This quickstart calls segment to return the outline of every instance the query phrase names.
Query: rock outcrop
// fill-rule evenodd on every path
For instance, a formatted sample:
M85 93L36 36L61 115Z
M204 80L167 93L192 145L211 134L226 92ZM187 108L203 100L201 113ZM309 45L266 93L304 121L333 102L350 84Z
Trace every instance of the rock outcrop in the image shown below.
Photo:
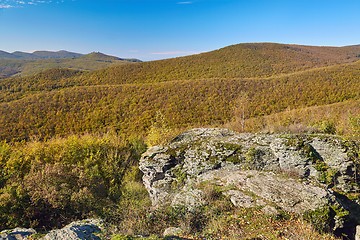
M180 135L167 145L153 147L143 154L140 164L140 168L143 173L143 182L148 191L154 206L166 204L187 206L189 210L195 207L206 204L202 187L205 183L223 187L222 193L228 197L235 206L242 207L262 207L265 213L276 213L278 209L299 214L305 213L328 207L332 210L334 231L345 227L345 223L354 228L360 221L359 203L347 198L345 194L359 192L359 182L355 162L359 161L358 156L359 149L356 142L346 141L336 137L327 136L251 134L240 134L224 129L194 129Z
M73 222L61 229L53 230L51 231L42 238L44 240L80 240L78 239L87 240L100 240L100 238L95 234L101 232L101 227L102 223L101 220L95 219L85 219L87 220L76 221L78 222Z
M43 237L38 236L36 239L49 240L100 240L100 237L96 235L102 231L102 221L98 219L87 219L84 220L73 222L61 229L53 230L48 233ZM33 229L14 228L16 229L6 230L0 232L0 240L4 239L5 240L19 240L28 239L32 235L38 233Z
M36 233L36 231L34 229L30 228L31 229L23 228L16 228L14 229L1 231L0 234L0 240L19 240L26 239L31 235Z

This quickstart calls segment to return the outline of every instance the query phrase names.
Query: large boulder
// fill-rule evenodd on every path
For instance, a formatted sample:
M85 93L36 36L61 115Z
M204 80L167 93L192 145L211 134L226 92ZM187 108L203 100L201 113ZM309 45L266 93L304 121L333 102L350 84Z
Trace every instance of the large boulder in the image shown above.
M21 240L26 239L31 235L36 233L36 231L34 229L30 228L17 228L9 230L4 230L0 232L0 240Z
M360 223L360 213L358 203L347 198L346 194L359 191L358 179L355 162L357 161L358 143L344 140L331 136L249 134L240 134L224 129L205 129L201 128L188 131L180 135L167 145L153 147L144 153L140 161L140 168L143 173L143 182L155 207L165 204L178 205L184 205L190 210L206 203L202 186L206 184L214 184L228 190L221 192L228 197L235 206L242 207L251 207L258 206L263 208L265 212L276 212L276 209L302 214L321 209L327 206L339 212L332 213L334 217L334 230L344 227L344 222L354 227Z
M100 237L96 235L102 232L103 224L102 220L96 219L87 219L79 221L73 222L67 225L61 229L52 230L45 235L45 236L41 238L37 237L36 239L51 240L100 240ZM31 228L30 229L22 228L15 228L15 229L0 231L0 240L19 240L32 239L30 236L38 232Z
M95 234L102 232L101 231L102 221L97 219L87 219L85 220L84 220L73 222L61 229L53 230L51 231L42 238L44 240L100 240L100 237Z

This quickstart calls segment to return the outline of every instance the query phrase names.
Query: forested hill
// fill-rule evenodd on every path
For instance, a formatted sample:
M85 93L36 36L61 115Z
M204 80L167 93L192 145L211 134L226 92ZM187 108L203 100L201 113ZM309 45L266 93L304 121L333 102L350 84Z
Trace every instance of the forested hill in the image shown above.
M137 59L126 59L107 55L99 52L95 52L88 54L82 54L65 51L52 52L50 51L37 51L30 53L22 52L18 51L11 53L0 51L0 79L17 75L29 75L38 73L42 71L54 68L68 68L76 70L80 70L91 71L105 68L115 64L134 62L141 62Z
M41 139L80 133L101 133L112 131L128 136L133 135L146 136L159 121L171 132L197 126L221 126L225 124L237 130L248 131L274 130L275 125L280 131L286 131L294 125L301 126L302 130L329 132L340 134L357 135L359 127L360 60L360 46L336 47L320 47L265 43L234 45L210 52L184 57L150 62L119 64L99 70L88 72L66 69L53 69L30 76L9 78L0 80L0 139L9 141L28 140L34 137ZM318 106L328 110L329 114L320 116L313 108ZM269 122L266 117L281 113L285 115ZM299 117L302 110L310 117ZM86 57L102 57L97 54Z
M276 76L280 74L286 74L321 67L353 62L360 60L360 46L336 47L319 47L292 45L269 43L257 43L253 44L240 44L227 47L214 51L190 56L164 60L148 62L127 66L116 66L86 75L80 80L79 84L84 83L91 84L110 84L142 82L152 82L214 78L254 78Z

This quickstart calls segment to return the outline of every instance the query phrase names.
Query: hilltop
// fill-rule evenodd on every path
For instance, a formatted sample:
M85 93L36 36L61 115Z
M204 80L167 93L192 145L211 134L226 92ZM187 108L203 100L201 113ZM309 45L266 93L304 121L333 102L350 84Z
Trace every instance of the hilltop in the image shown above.
M62 50L57 52L47 51L37 51L30 53L22 52L18 51L11 53L0 51L0 79L10 77L16 75L31 75L48 69L57 68L67 68L79 70L84 70L88 71L101 69L116 64L132 62L141 62L137 59L126 59L95 52L87 54L81 54Z
M251 44L241 44L230 46L217 50L205 53L171 59L147 62L142 63L129 66L115 66L95 72L85 76L82 82L92 84L109 84L158 82L180 80L193 80L215 78L227 79L232 78L242 79L247 78L264 78L276 76L318 68L354 62L360 60L360 46L336 47L321 47L266 43L255 43Z

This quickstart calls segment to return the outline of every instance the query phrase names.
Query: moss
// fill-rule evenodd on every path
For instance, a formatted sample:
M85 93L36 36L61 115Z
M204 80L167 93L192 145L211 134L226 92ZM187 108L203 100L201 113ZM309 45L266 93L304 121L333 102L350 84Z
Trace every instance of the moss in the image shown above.
M244 168L247 169L251 169L256 168L256 163L260 161L262 156L265 154L263 150L255 148L256 147L252 147L248 149L248 150L245 154L245 161Z
M282 136L287 140L284 143L285 145L289 147L293 147L297 150L299 150L303 148L305 143L304 141L304 137L303 137L299 135L285 135L287 136Z
M227 142L221 144L221 145L224 149L229 150L234 150L232 151L237 152L241 151L242 147L241 145L233 143L225 143Z
M153 235L146 237L137 237L126 235L121 235L115 234L117 235L112 236L111 240L134 240L138 239L149 240L153 240L168 239L166 238L161 238L155 235Z
M303 157L307 158L313 165L315 169L319 172L319 176L318 179L321 183L329 184L333 183L338 171L335 170L330 168L324 161L318 152L309 144L305 142L305 137L299 136L300 135L293 137L292 137L288 139L285 143L288 147L289 146L295 147L296 150L300 151L300 155Z
M264 154L262 150L254 148L255 147L251 147L246 153L245 157L247 162L253 162L260 159L263 154Z
M334 181L338 173L338 171L334 169L328 168L329 169L325 169L327 170L323 172L320 172L319 180L321 183L330 184L334 183Z
M340 218L345 218L350 215L349 211L348 211L339 205L334 205L332 206L331 207L331 208L335 213L336 216Z
M27 239L32 240L42 239L46 234L42 233L33 233L35 234L31 234L28 238L27 236Z
M176 180L172 182L172 187L173 189L178 188L184 185L188 175L187 175L186 171L183 171L182 167L183 167L182 165L178 165L178 166L172 169L172 173Z
M243 160L240 155L242 148L242 146L238 144L232 143L220 143L215 147L218 149L224 150L228 150L233 151L233 153L225 158L226 163L227 162L230 162L235 164L239 164L239 163L243 162Z
M315 210L308 211L304 213L303 218L310 223L311 223L315 230L321 233L330 232L332 228L331 229L332 222L331 209L328 205L324 207L315 209Z
M328 166L324 163L326 162L320 161L316 161L314 165L314 167L317 171L324 172L328 170Z
M241 156L233 154L229 156L225 159L226 162L230 162L234 164L239 164L243 162L243 158L241 158Z

